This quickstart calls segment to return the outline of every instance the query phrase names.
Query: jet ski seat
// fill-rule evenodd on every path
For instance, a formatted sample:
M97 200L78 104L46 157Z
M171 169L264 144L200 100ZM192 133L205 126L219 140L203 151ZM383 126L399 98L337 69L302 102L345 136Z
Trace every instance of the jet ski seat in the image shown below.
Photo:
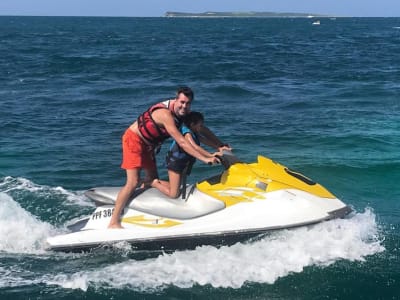
M187 185L186 189L189 193L185 199L179 198L175 199L171 199L167 197L157 189L153 188L143 189L137 189L127 205L128 207L138 211L167 218L180 219L191 219L215 212L225 208L225 204L224 202L209 196L199 191L192 185ZM86 196L94 201L97 206L108 205L114 205L119 191L121 187L96 187L85 192Z

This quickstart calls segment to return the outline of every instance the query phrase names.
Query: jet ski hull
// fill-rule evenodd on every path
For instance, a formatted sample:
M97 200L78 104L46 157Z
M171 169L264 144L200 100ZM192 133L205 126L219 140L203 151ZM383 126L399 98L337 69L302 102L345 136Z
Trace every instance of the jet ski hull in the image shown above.
M272 231L309 225L345 216L351 211L350 207L334 196L323 187L300 174L292 171L264 157L259 157L257 164L244 164L236 161L221 174L187 187L187 197L183 199L169 199L156 189L138 190L124 209L121 219L124 229L107 229L113 210L119 187L102 187L89 190L86 195L94 201L98 207L91 215L68 226L70 233L48 238L48 249L58 251L84 251L99 247L108 247L116 243L123 242L131 244L133 249L170 251L184 249L192 249L201 245L212 245L217 246L228 245L253 239Z
M130 244L132 248L142 251L163 251L167 252L179 250L189 250L194 249L199 246L210 245L218 247L221 246L229 246L239 242L244 242L256 239L273 231L293 228L311 225L337 218L342 218L351 212L351 208L346 206L335 211L330 212L329 216L320 220L315 220L308 223L301 223L290 226L279 226L246 230L241 230L212 233L206 233L182 235L163 237L157 237L140 239L133 237L130 239L123 236L119 241L117 233L111 240L104 235L96 241L91 243L83 242L77 242L73 237L69 244L68 237L60 243L49 244L49 250L67 252L83 252L92 250L98 248L106 248L111 247L117 243L122 242ZM94 236L100 232L93 232Z

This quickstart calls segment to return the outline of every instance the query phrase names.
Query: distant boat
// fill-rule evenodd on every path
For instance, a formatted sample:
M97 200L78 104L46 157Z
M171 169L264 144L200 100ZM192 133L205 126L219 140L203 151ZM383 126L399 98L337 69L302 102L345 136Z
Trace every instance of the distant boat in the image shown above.
M312 25L320 25L320 20L317 20L313 22Z

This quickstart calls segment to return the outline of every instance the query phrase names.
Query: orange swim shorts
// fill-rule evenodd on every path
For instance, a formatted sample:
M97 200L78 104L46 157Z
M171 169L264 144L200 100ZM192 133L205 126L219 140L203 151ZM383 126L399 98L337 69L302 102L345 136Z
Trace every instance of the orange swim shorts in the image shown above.
M156 166L154 154L154 148L148 145L134 132L128 128L125 132L122 138L122 143L123 157L122 161L121 168L126 169L134 169L141 168L145 169L152 170L156 169Z

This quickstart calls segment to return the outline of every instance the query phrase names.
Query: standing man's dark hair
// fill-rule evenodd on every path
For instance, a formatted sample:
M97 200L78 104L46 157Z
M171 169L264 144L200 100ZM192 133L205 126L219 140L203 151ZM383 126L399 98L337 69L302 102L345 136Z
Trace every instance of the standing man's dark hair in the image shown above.
M182 87L179 87L176 93L176 99L181 93L184 94L191 102L194 98L194 93L190 87L184 86L180 86Z

